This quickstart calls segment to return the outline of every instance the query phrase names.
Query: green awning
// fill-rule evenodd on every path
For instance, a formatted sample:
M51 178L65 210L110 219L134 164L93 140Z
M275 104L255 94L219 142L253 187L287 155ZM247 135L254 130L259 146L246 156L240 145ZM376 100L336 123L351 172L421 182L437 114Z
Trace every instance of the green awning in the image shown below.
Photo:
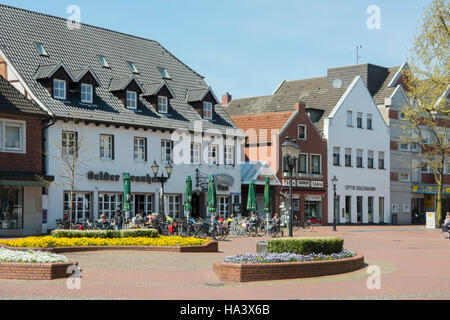
M45 187L48 185L44 182L36 181L13 180L0 180L0 186L5 186L24 187Z

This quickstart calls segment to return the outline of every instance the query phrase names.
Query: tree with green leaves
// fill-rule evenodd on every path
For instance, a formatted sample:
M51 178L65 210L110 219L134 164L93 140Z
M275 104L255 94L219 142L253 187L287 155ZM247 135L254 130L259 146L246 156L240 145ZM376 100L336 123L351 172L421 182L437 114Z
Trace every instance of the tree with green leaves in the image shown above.
M418 155L418 168L427 165L432 172L438 188L436 214L438 225L441 221L442 213L442 198L444 183L444 174L446 166L449 166L450 148L450 134L449 130L450 120L450 106L448 100L450 84L450 5L448 0L433 0L429 6L424 8L424 16L417 34L414 38L410 58L409 69L403 72L402 80L411 102L402 108L403 118L400 125L402 130L400 142L406 144L416 144L421 152Z

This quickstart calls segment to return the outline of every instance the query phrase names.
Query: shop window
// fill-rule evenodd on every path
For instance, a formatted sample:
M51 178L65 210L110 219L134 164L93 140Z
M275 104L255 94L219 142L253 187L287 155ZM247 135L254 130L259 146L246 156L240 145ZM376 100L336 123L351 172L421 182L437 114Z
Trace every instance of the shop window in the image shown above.
M361 196L357 196L357 223L361 223L362 221L363 203L363 197Z
M98 215L99 217L103 215L106 219L113 219L115 214L115 212L119 207L119 206L123 207L123 194L98 193Z
M64 194L64 216L67 216L69 220L73 220L76 222L83 222L93 219L93 216L91 216L92 207L91 198L91 193L74 192L72 196L72 214L70 214L70 192L66 191Z
M23 187L18 187L0 186L0 229L23 229Z
M165 215L168 216L170 215L173 218L181 218L181 196L179 195L166 195L164 196L165 202L164 200L165 206Z
M373 223L373 204L374 198L372 197L368 197L368 223Z

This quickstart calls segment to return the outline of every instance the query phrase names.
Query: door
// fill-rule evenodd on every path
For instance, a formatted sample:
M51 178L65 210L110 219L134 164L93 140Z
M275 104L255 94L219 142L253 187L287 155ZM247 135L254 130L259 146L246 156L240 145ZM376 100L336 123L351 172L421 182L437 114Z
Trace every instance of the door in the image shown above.
M192 211L190 216L195 219L200 218L200 195L198 194L193 194L192 197Z

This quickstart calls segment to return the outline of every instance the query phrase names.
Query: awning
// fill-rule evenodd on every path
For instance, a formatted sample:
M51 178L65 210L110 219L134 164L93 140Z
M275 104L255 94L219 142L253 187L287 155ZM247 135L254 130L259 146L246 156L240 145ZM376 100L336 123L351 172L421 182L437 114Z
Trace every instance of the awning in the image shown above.
M26 187L45 187L54 180L54 176L45 176L40 174L30 173L20 173L0 172L0 186Z
M19 187L17 186L26 187L44 187L48 185L44 182L34 181L12 180L0 180L0 186L10 186Z

